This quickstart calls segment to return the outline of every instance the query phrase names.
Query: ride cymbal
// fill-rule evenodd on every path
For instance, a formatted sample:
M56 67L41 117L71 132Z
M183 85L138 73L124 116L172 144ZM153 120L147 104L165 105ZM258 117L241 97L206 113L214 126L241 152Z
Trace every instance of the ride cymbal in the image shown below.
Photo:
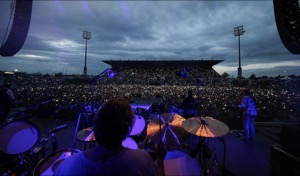
M205 137L220 137L226 135L229 131L229 127L225 124L222 122L217 120L210 117L195 117L193 118L189 118L182 122L182 127L188 132L195 135Z

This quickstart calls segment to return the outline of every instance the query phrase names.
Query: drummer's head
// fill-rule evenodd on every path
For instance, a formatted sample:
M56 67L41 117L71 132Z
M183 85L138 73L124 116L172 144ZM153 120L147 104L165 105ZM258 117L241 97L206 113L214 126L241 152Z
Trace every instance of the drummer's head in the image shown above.
M129 134L132 128L134 114L129 103L127 99L121 98L113 98L104 103L102 107L98 111L94 119L93 123L94 134L97 142L101 145L107 148L117 148L121 146L123 141Z

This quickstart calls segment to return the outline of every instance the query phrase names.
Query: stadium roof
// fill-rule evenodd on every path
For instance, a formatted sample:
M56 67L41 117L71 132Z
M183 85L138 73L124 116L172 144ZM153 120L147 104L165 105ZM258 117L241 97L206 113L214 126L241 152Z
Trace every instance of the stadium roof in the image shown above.
M190 67L195 67L212 68L212 66L213 66L223 61L224 60L101 60L104 62L112 66L112 68L121 67L137 67L135 66L144 67Z

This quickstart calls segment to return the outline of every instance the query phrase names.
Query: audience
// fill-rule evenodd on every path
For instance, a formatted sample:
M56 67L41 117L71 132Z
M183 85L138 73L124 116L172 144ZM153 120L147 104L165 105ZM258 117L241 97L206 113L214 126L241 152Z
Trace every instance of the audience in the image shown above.
M31 107L45 101L52 100L49 104L57 109L67 107L80 107L91 103L100 104L111 98L118 97L124 97L131 99L137 96L148 97L154 97L160 94L164 100L165 111L171 108L174 102L181 102L182 95L190 89L194 95L197 95L197 88L196 81L191 77L185 78L181 78L175 75L174 68L152 68L156 70L148 70L136 68L127 68L125 69L120 69L118 76L112 79L105 79L95 82L94 89L94 94L92 94L91 79L73 78L75 79L67 79L62 75L40 75L18 74L2 76L6 83L12 85L11 88L15 95L14 96L18 107ZM200 88L201 92L201 109L205 115L217 118L229 113L231 104L239 104L242 90L246 87L253 89L253 96L257 97L258 119L276 119L287 120L291 117L295 116L299 116L299 105L300 85L299 81L282 82L282 80L250 81L244 80L245 84L237 81L233 82L216 77L199 77L202 76L214 75L210 70L207 74L204 70L204 73L200 72L198 76L203 83Z

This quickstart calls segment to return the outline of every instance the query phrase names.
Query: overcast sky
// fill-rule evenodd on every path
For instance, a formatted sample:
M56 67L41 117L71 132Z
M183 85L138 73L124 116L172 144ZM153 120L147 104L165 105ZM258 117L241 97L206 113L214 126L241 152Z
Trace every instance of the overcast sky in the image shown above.
M244 77L248 77L253 73L259 76L271 76L295 74L300 76L300 56L291 54L284 46L281 41L276 26L272 0L258 1L139 1L86 1L34 0L30 28L24 45L20 51L12 57L0 57L0 70L7 71L17 70L32 73L38 72L47 73L82 74L84 65L85 41L82 37L83 30L91 32L92 38L88 42L87 71L89 75L99 74L103 70L110 66L105 64L100 60L143 60L154 59L159 60L182 59L186 60L197 59L212 60L225 60L213 67L220 74L226 72L235 77L237 76L238 58L238 37L233 36L233 27L243 25L246 32L241 37L241 60ZM0 0L0 39L2 43L10 14L10 0Z

